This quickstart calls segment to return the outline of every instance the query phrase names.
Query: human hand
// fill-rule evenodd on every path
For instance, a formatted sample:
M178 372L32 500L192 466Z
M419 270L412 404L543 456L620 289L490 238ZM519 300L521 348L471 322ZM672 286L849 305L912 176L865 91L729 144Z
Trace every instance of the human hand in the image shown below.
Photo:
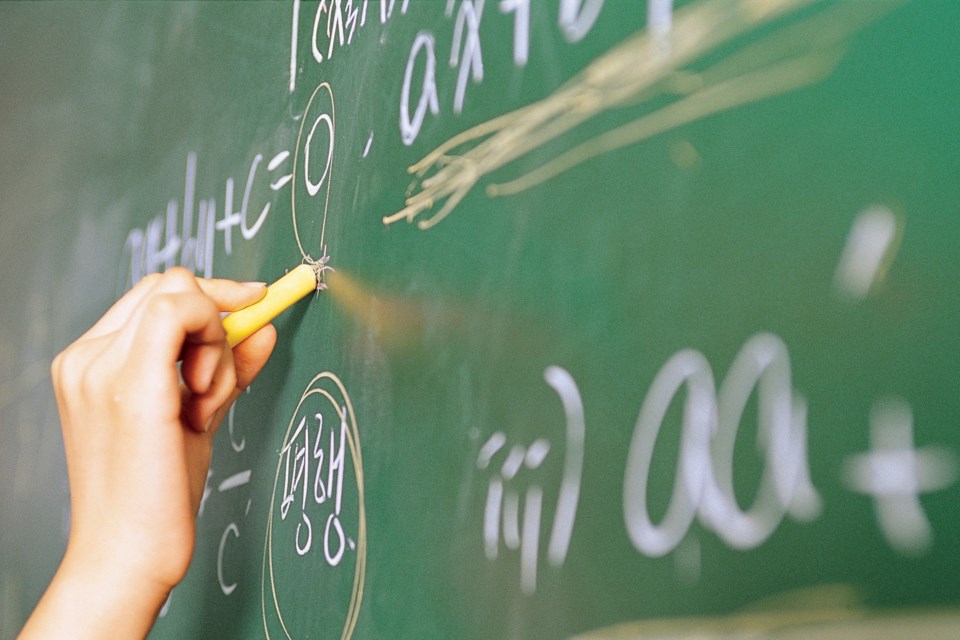
M66 603L75 607L78 586L98 597L123 599L125 605L101 612L101 619L113 621L104 629L112 638L146 634L162 601L187 572L195 541L195 520L210 463L213 436L232 402L260 371L272 351L277 335L269 324L232 350L227 346L219 312L235 310L256 302L265 295L265 285L198 279L185 269L175 268L160 275L148 276L125 295L86 333L55 359L51 373L61 418L71 491L72 524L67 550L60 570L24 631L25 635L43 609L62 607L65 595L74 599ZM58 618L69 621L71 616L60 608ZM77 626L70 625L70 637L77 637ZM90 616L90 605L76 613Z

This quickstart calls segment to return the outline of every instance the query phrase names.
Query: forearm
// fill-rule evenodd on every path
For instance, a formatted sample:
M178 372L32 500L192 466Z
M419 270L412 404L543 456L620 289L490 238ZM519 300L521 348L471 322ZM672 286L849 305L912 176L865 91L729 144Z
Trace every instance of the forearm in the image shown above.
M168 594L160 585L134 575L122 567L116 566L106 559L81 555L68 551L53 580L19 636L20 640L56 638L75 638L79 640L109 638L129 639L146 637L152 626Z

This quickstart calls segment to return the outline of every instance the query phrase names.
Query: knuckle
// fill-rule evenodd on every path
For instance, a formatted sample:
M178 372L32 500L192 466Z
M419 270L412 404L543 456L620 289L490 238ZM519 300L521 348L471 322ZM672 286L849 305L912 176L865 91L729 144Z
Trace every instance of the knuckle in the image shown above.
M78 389L84 398L93 399L98 399L104 396L107 386L104 380L101 376L96 375L94 370L89 366L78 379Z
M164 272L163 277L164 281L178 287L188 287L195 284L195 278L192 272L181 266L174 266Z
M98 398L105 392L105 376L96 365L96 359L91 359L89 350L77 345L72 345L56 356L52 365L53 384L56 392L66 398L72 398L76 396L83 398Z
M114 395L117 380L110 370L101 365L95 360L87 363L78 377L78 389L85 399L100 401Z
M83 371L82 359L76 346L70 346L55 357L51 367L54 383L62 387L69 386L69 383L77 380Z
M56 386L61 381L62 375L64 352L61 352L55 356L51 363L50 369L51 379Z
M148 300L147 305L147 311L152 315L160 317L168 317L172 315L176 312L178 306L175 296L167 293L157 293Z
M159 282L161 278L161 274L157 273L150 273L145 276L140 280L138 284L147 287L151 287L155 285Z

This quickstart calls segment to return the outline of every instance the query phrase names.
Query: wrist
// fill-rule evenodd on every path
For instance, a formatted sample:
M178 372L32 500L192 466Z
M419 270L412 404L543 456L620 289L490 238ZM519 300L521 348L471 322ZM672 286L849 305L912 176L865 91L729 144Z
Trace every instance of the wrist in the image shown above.
M82 639L113 638L143 638L148 634L162 605L168 596L170 588L142 574L138 569L117 561L118 553L106 558L72 544L68 549L55 576L23 631L22 638L68 637Z
M130 547L105 550L99 553L93 552L87 548L69 546L61 564L65 577L73 581L86 582L99 588L114 592L118 600L126 600L127 607L132 605L160 608L174 585L162 582L155 575L151 575Z

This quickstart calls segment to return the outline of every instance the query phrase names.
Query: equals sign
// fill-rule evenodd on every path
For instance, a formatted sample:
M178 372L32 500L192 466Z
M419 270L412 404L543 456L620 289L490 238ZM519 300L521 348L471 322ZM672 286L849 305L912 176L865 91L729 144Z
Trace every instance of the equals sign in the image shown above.
M268 171L272 172L276 170L290 157L290 151L282 151L273 157L268 163L267 167ZM275 191L279 190L287 184L292 179L293 175L291 172L280 177L270 184L270 188Z

